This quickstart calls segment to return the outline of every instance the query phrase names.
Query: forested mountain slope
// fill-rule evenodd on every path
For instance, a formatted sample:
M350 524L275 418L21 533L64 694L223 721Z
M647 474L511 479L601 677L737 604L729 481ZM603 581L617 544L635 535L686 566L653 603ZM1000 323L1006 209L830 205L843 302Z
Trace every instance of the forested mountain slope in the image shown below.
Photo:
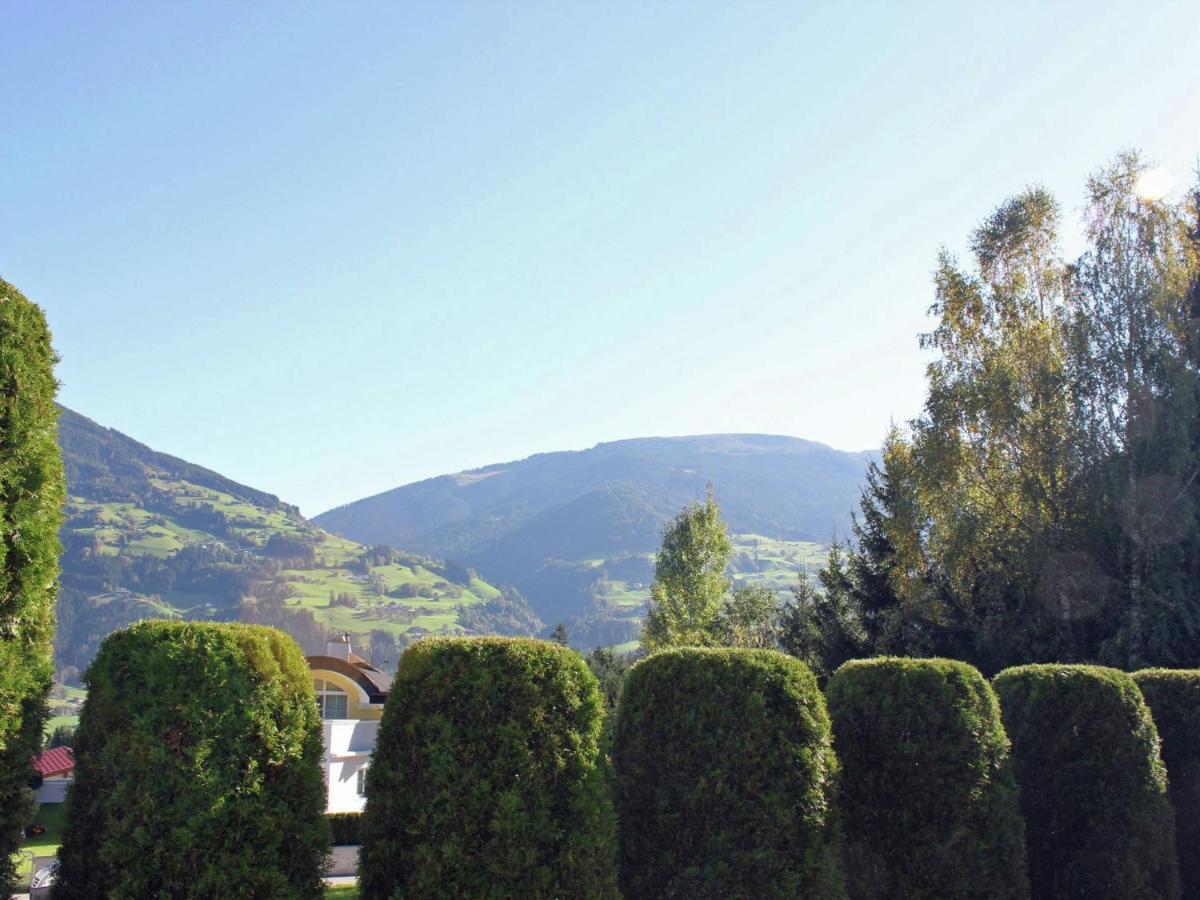
M394 664L402 646L414 636L430 632L489 631L532 633L542 626L518 597L505 595L466 568L382 546L369 547L327 533L273 495L242 485L210 470L154 450L63 407L60 414L59 439L67 475L69 499L63 531L62 586L58 608L57 665L70 679L87 665L104 635L137 619L173 617L256 621L283 626L311 651L320 648L329 629L357 632L356 645Z
M650 556L657 548L663 524L711 483L731 530L740 536L737 569L744 574L775 572L770 555L792 573L835 534L846 534L870 452L850 453L796 438L754 434L724 434L684 437L634 439L601 444L585 451L549 453L411 484L328 511L314 518L321 526L359 541L401 546L473 566L492 581L517 586L544 620L605 617L605 606L634 606L650 576Z

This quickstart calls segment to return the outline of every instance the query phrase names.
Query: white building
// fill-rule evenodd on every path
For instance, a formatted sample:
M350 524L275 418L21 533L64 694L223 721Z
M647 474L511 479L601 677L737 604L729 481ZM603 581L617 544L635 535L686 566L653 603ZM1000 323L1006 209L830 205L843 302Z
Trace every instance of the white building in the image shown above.
M73 778L74 762L73 751L68 745L45 751L33 760L34 767L42 777L42 782L37 791L37 803L42 804L64 803L66 791Z
M326 644L326 654L307 657L322 718L324 748L323 769L328 790L327 812L361 812L365 805L364 778L375 744L383 707L391 687L391 678L351 651L349 634L343 634Z

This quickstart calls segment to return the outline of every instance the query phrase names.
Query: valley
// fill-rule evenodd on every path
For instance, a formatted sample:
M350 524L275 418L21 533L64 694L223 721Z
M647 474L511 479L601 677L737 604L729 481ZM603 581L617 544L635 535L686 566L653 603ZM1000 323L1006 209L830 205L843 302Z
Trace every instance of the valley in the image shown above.
M369 547L322 530L277 498L151 449L64 408L60 420L60 443L68 476L69 497L61 536L63 551L55 662L62 681L75 682L107 633L143 618L239 620L276 625L288 631L310 652L320 649L330 631L351 631L363 651L394 664L406 643L421 635L473 632L536 633L543 625L513 593L507 594L466 568L386 547Z
M142 618L237 620L283 627L309 652L319 650L330 632L351 631L356 646L386 668L393 667L407 643L427 634L544 634L561 622L574 646L634 649L653 574L654 555L663 524L716 477L733 526L762 526L735 534L731 576L740 583L761 583L787 595L801 571L815 572L823 560L824 545L812 536L846 527L838 505L856 489L861 457L793 439L745 435L621 442L576 454L544 454L520 462L432 480L390 492L391 521L405 527L373 528L356 503L311 521L280 498L158 451L63 408L58 432L68 479L55 662L60 681L75 684L107 634ZM748 500L753 485L766 483L769 500L754 507ZM799 478L807 467L810 480L800 488L774 474L779 467ZM792 512L806 508L809 512L784 528ZM361 501L369 512L379 498Z

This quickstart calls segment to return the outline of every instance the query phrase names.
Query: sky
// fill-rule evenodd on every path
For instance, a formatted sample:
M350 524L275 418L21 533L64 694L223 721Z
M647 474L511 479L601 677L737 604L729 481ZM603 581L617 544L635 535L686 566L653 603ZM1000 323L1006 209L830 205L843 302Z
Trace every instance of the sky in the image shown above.
M1005 198L1034 183L1051 188L1063 207L1065 252L1079 251L1078 221L1086 175L1126 147L1140 147L1180 192L1193 182L1200 153L1200 75L1194 64L1193 3L424 3L51 3L0 0L0 275L44 308L55 336L62 403L110 428L298 504L307 515L415 480L530 455L636 436L736 432L791 434L853 451L877 446L887 428L920 412L927 359L916 345L932 298L931 274L940 247L963 255L970 230Z

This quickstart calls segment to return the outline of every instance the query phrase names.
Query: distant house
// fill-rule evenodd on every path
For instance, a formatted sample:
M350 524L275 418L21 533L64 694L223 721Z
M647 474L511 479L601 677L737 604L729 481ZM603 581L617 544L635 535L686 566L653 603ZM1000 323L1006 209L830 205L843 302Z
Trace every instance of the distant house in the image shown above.
M34 758L33 765L42 777L42 783L37 792L37 801L42 804L60 803L64 801L67 787L71 782L75 763L72 749L66 746L49 749Z
M365 806L364 778L375 745L383 707L391 687L391 677L352 652L349 635L344 633L327 643L325 654L307 657L323 725L324 756L323 767L327 789L327 812L360 812Z

